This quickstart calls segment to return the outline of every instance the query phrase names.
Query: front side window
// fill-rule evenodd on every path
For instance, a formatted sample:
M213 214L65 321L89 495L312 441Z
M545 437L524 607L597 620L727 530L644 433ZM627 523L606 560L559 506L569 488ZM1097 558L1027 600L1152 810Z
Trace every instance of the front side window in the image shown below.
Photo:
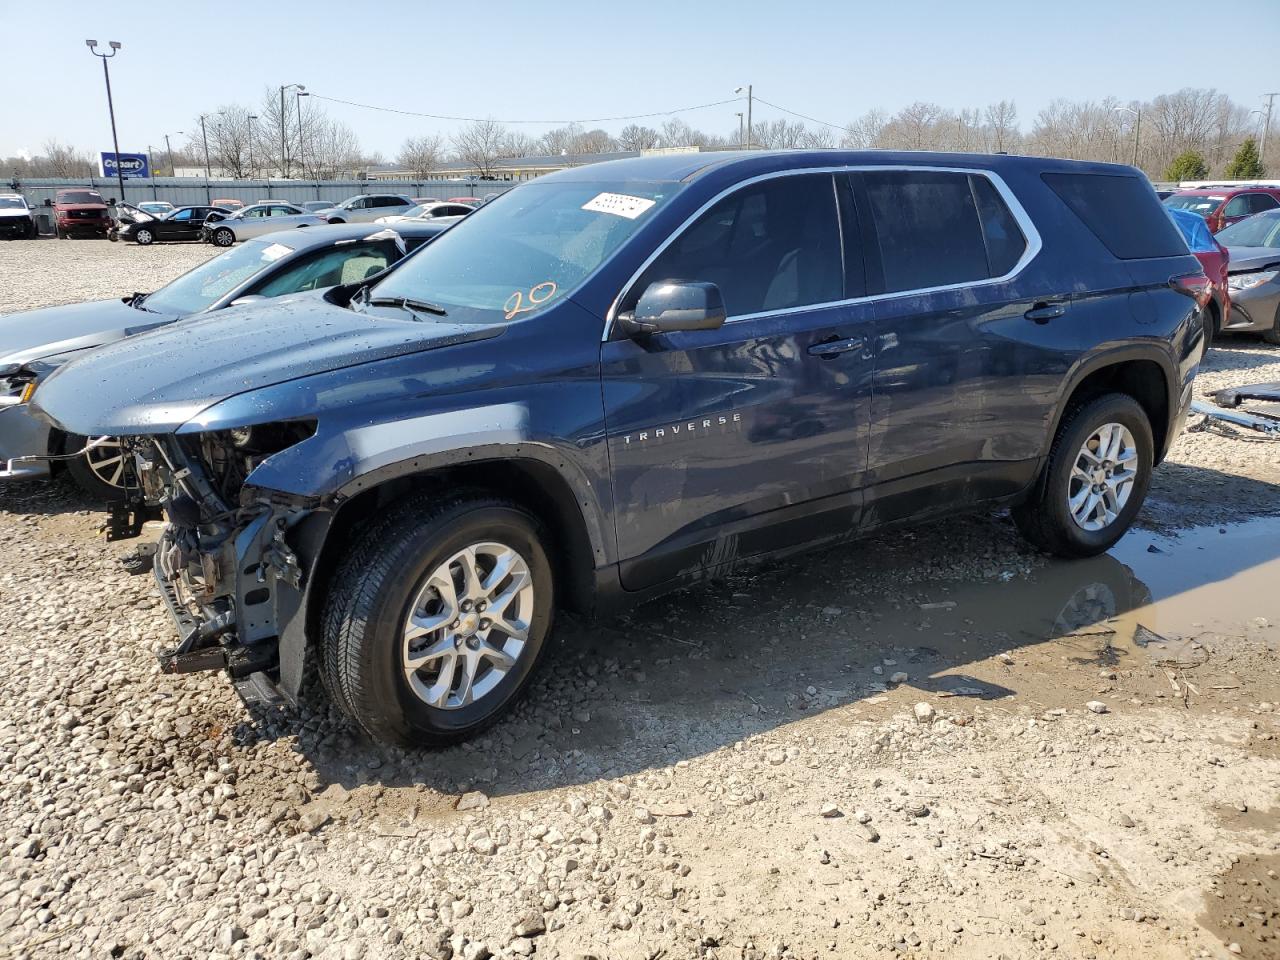
M1239 217L1246 216L1250 212L1249 197L1246 195L1239 195L1232 198L1226 205L1222 215L1229 217Z
M293 252L292 248L282 243L250 240L202 264L148 296L142 304L144 308L166 313L188 315L204 310L254 276L266 270L274 263Z
M699 281L716 283L722 293L728 317L738 317L843 300L844 286L840 232L833 178L827 174L782 176L750 185L718 201L672 241L633 285L620 309L630 310L650 284L662 281Z
M187 209L183 209L175 212L172 216L171 220L186 222L191 220L194 211Z
M884 278L884 290L888 293L936 287L987 279L991 276L985 249L982 224L970 179L967 174L929 171L867 171L863 177L879 242ZM993 240L1000 242L998 217L993 223Z
M255 290L258 295L274 297L303 291L325 289L342 284L359 282L385 269L390 262L387 250L382 244L343 244L332 249L326 250L287 267Z
M562 301L681 189L682 184L669 182L620 181L581 182L549 180L528 182L456 224L371 290L371 298L407 298L427 301L444 309L449 321L490 323L523 319Z
M255 206L244 209L241 213L241 218L262 218L270 215L267 207Z

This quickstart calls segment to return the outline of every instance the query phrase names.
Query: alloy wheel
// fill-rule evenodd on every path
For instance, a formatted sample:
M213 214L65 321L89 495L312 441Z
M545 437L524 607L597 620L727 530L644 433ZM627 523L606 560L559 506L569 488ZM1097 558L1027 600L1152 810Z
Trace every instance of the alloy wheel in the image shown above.
M102 442L86 450L83 455L85 461L92 473L103 483L113 487L122 487L127 462L125 449L118 438L103 438Z
M1068 509L1077 525L1087 531L1100 531L1111 525L1123 510L1133 490L1140 466L1136 443L1130 430L1121 424L1112 422L1100 426L1092 432L1080 449L1073 464L1067 490Z
M536 597L527 560L509 546L495 542L478 542L459 551L431 571L417 595L404 626L402 661L407 681L416 696L430 707L448 710L460 709L491 693L517 663L528 642Z

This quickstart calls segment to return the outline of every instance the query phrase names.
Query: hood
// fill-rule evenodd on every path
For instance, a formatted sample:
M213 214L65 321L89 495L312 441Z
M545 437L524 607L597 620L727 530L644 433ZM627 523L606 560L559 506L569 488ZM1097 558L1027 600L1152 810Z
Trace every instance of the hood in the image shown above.
M1231 274L1254 271L1272 264L1280 263L1280 248L1272 247L1258 247L1228 246L1229 261L1228 268Z
M25 218L31 216L31 210L23 208L0 207L0 218L4 218L21 217Z
M378 360L498 336L506 326L419 321L362 314L310 297L219 310L205 319L193 320L106 346L61 367L38 388L32 402L33 411L67 431L84 435L135 435L172 432L206 408L235 395L303 377Z
M133 308L123 299L111 299L47 308L0 316L0 372L9 367L110 342L169 323L177 317Z
M93 203L61 203L55 201L54 206L56 209L65 211L80 210L91 210L106 213L108 209L108 205Z

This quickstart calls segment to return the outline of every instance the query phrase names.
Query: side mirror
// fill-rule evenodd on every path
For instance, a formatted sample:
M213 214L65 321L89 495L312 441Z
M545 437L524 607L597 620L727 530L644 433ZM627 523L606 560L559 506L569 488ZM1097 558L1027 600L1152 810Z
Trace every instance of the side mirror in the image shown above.
M238 298L232 301L228 306L232 307L246 305L267 300L268 298L262 295L249 294Z
M116 202L115 198L110 198L106 201L108 206L115 206Z
M716 329L726 321L726 312L722 296L717 285L710 282L688 281L659 281L651 284L639 298L635 310L619 314L617 318L620 326L631 335L696 330Z

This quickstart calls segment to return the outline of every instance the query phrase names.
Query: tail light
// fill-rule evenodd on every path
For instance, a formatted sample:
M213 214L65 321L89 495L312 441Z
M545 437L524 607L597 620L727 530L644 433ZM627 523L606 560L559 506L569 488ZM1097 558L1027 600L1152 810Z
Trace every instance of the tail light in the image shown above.
M1168 282L1171 288L1192 298L1200 308L1205 307L1211 297L1212 283L1204 273L1196 273L1173 278Z

